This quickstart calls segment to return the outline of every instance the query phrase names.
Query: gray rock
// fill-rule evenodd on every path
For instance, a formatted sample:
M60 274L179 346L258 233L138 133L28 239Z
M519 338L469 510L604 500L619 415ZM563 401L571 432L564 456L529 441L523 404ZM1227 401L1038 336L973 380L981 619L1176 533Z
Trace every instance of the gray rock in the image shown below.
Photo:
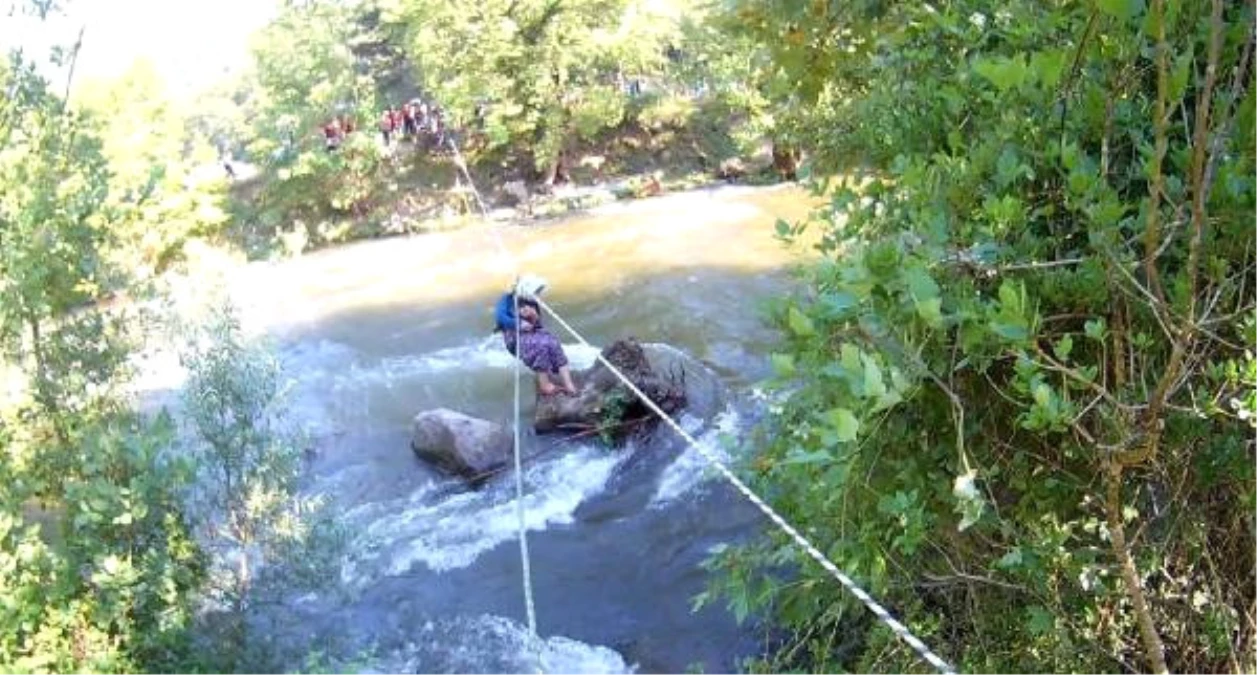
M501 425L462 414L452 410L442 408L421 412L414 418L411 448L420 458L433 463L446 471L468 478L476 478L499 470L510 460L513 446L510 432Z
M633 430L628 425L653 415L639 400L603 363L598 362L590 369L573 373L573 379L579 390L575 396L566 395L538 397L534 413L534 428L539 433L562 431L589 432L603 428L617 437ZM680 372L657 372L643 346L631 339L617 341L602 351L602 356L608 360L638 388L670 415L686 406L686 389Z

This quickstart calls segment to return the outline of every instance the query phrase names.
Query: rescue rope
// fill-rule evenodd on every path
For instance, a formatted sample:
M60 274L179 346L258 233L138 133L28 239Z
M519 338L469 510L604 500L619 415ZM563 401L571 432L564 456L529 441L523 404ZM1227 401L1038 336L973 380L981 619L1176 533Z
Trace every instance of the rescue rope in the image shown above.
M745 484L716 456L683 428L635 385L599 351L597 359L655 414L678 434L746 498L783 531L801 548L845 587L898 636L941 673L954 675L955 670L935 653L831 561L823 553ZM539 296L536 301L570 334L584 346L596 349Z
M524 499L525 495L522 465L522 455L520 435L521 421L521 359L513 358L513 455L515 471L517 527L521 561L523 591L527 624L530 636L536 641L537 635L535 611ZM488 220L488 211L473 181L457 145L451 136L446 139L454 154L455 161L465 178L483 217ZM520 347L520 322L518 293L512 292L516 352ZM517 284L519 270L518 261L509 253L495 229L495 240L502 255L514 262ZM538 653L539 664L541 657Z
M793 526L780 515L739 478L713 453L705 447L643 392L603 355L601 350L591 344L538 295L533 299L582 345L597 350L597 359L656 415L692 447L699 452L701 457L796 544L859 600L900 639L910 646L919 656L941 673L948 675L955 675L956 671L843 571ZM515 358L515 454L521 542L521 554L524 564L525 594L531 631L535 634L527 545L524 539L524 524L519 443L519 359ZM453 139L448 139L457 163L465 176L483 215L487 218L488 213ZM499 234L493 230L500 252L514 260L502 242ZM518 301L516 297L516 351L519 346Z
M514 394L514 414L513 437L516 490L517 516L524 595L527 621L530 635L537 637L536 621L531 576L530 556L527 539L524 499L524 487L520 439L521 417L521 392L520 359L515 357L513 370ZM520 349L520 322L518 293L513 295L515 325L515 349L517 353Z

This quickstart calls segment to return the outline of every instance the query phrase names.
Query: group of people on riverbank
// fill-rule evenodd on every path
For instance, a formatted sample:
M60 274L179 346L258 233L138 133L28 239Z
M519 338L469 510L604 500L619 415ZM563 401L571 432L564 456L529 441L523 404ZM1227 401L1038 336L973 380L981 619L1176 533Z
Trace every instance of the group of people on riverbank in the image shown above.
M444 146L447 131L444 110L440 105L415 99L398 106L390 106L379 114L377 126L385 147L391 147L396 141L408 141L430 150ZM324 138L326 151L332 152L340 148L348 137L359 128L352 114L339 114L334 116L323 125L321 130Z
M413 142L428 149L440 148L445 142L446 127L444 110L436 103L429 103L416 99L396 107L390 107L381 113L378 122L378 127L384 144L387 148L396 140Z

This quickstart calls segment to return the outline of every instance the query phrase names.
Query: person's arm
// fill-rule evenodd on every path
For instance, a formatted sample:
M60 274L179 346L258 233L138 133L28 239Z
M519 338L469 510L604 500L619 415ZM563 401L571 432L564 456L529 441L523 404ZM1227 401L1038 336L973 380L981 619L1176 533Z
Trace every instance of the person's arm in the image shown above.
M510 331L515 329L514 303L513 296L509 293L503 295L498 302L496 307L495 314L496 323L499 328L505 331Z

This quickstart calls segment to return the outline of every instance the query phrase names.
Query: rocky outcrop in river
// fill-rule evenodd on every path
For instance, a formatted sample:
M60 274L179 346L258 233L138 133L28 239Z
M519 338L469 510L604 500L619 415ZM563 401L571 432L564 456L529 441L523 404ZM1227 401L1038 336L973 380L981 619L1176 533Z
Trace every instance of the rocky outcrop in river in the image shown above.
M420 458L431 462L446 471L471 479L491 474L503 468L512 456L513 446L510 431L501 425L447 409L442 408L419 413L413 421L412 449Z
M615 445L637 432L645 432L658 421L655 415L600 359L590 368L572 373L579 390L576 395L538 396L534 408L534 428L539 433L566 433L570 435L598 437ZM681 352L665 345L642 345L633 340L620 340L604 349L600 354L671 417L685 409L702 418L713 416L721 404L721 387L709 370ZM500 472L511 460L513 448L510 430L498 424L446 409L421 412L414 420L411 447L417 455L448 472L476 481Z
M620 340L607 347L593 367L572 374L579 390L576 395L539 397L535 406L534 427L539 434L557 431L597 432L622 439L633 427L651 420L654 416L640 399L604 364L603 359L610 363L665 412L672 415L686 405L685 372L681 368L670 372L657 372L643 347L634 340Z

